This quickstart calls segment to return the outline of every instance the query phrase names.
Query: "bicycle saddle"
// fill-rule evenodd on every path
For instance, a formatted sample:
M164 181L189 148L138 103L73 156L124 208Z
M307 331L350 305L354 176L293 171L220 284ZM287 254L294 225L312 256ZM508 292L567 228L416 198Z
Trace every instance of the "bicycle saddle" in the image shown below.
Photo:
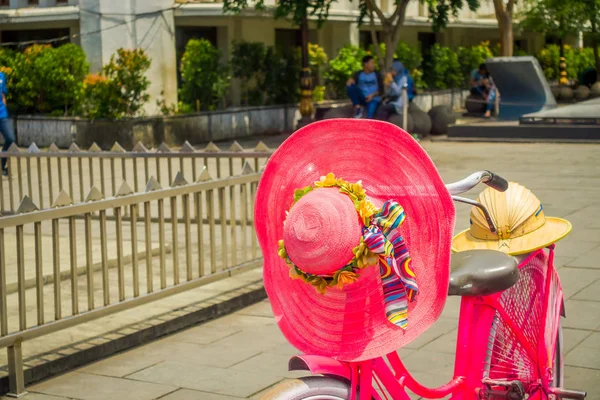
M448 295L465 296L485 296L505 290L511 287L517 282L519 275L518 264L517 260L513 257L501 252L492 250L470 250L453 254L451 260L451 272Z

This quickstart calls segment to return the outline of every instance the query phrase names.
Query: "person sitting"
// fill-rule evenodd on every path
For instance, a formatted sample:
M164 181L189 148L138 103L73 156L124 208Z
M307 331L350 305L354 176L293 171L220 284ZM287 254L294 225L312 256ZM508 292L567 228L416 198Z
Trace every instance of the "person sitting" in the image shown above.
M480 96L486 101L486 109L484 117L489 118L493 109L494 110L497 93L497 89L489 73L485 64L480 64L478 69L474 69L471 73L470 82L471 87L470 91L473 95Z
M380 73L375 70L375 62L372 56L368 55L362 58L363 69L354 74L347 82L347 93L355 109L355 118L361 118L363 114L363 108L366 108L366 117L370 119L374 118L377 109L381 102L381 96L383 93L383 82Z
M385 82L386 92L388 100L386 104L382 106L382 110L384 113L384 120L388 120L391 114L403 114L404 100L402 96L402 88L406 86L407 88L408 100L411 101L415 96L414 83L408 71L399 60L395 59L390 70L386 75Z

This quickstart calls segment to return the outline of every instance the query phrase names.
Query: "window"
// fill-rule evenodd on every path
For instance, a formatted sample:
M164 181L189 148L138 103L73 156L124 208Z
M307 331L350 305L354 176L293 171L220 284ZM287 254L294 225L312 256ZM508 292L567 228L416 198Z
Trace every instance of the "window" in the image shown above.
M1 42L5 43L8 42L18 42L16 43L40 40L45 40L64 37L70 35L70 28L60 28L58 29L49 29L27 30L2 30L0 34ZM64 40L51 43L54 46L58 46L69 42L69 38ZM16 49L17 46L10 46Z
M361 30L359 33L359 43L361 48L367 50L369 50L372 44L373 44L372 35L370 30ZM382 32L380 31L376 31L376 36L379 43L382 43Z
M275 47L276 51L280 54L285 54L294 49L301 46L302 38L300 29L275 29ZM309 29L308 34L308 39L309 43L318 43L317 31Z
M31 6L38 6L39 4L39 0L28 0L28 5Z
M5 7L10 6L10 0L0 0L0 7Z

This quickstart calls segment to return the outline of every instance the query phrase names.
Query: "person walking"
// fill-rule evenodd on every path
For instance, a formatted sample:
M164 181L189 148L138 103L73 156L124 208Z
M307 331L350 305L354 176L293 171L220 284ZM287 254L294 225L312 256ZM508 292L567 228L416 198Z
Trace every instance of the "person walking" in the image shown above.
M8 118L7 99L6 100L7 88L6 75L2 72L0 72L0 91L2 95L2 100L0 103L0 133L3 137L4 141L2 151L6 152L11 145L15 142L15 138L12 123ZM1 162L2 176L8 176L7 161L7 157L2 157Z
M372 56L368 55L362 58L363 69L352 76L347 82L347 93L355 109L355 118L361 118L363 114L363 108L366 108L367 113L366 118L373 119L378 107L381 102L381 96L383 93L383 81L380 73L375 68L375 62Z

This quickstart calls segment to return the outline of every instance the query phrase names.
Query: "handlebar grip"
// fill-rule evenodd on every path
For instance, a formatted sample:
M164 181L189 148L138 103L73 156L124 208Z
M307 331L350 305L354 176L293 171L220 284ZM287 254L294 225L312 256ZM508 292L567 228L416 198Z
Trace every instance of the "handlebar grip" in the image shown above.
M490 178L485 184L501 192L505 192L508 188L509 184L507 180L506 180L500 176L490 172Z

